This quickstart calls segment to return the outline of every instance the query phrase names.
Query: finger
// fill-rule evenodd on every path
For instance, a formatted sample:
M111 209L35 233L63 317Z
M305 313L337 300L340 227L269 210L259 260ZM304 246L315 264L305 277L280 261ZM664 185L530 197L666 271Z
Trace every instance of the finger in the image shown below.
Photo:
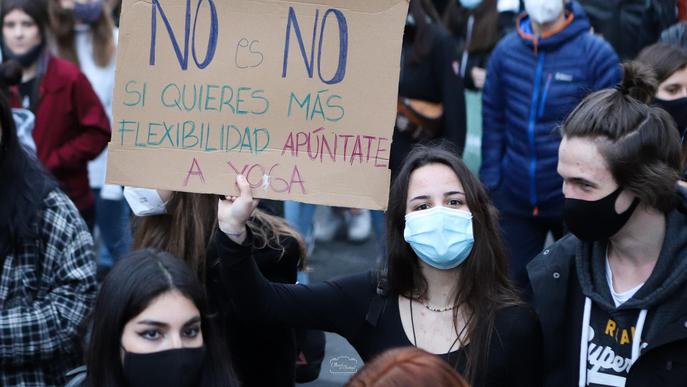
M239 193L240 193L239 197L243 197L249 200L252 200L252 196L249 183L248 182L246 178L242 175L237 175L237 185L239 189Z

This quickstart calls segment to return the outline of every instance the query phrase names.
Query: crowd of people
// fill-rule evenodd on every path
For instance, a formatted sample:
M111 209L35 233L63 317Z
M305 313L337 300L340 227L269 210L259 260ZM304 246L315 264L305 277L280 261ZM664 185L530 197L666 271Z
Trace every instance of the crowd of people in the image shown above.
M238 188L238 196L222 196L106 185L106 146L110 138L120 0L0 0L2 61L0 77L0 386L290 386L317 378L326 330L344 337L367 364L348 380L347 386L683 386L687 377L687 182L687 1L680 0L631 1L551 0L411 0L403 38L397 110L390 160L392 181L387 212L337 208L349 224L365 223L374 230L381 258L370 270L315 284L297 280L305 259L312 253L314 206L290 201L280 207L256 200L244 175L225 183ZM482 93L482 161L479 171L471 171L461 158L467 145L466 90ZM298 364L315 347L314 370ZM365 239L352 226L349 240Z

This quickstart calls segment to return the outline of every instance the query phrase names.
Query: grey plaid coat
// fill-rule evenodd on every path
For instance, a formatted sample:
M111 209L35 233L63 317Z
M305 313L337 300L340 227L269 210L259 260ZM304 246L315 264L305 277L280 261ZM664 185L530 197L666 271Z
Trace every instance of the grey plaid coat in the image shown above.
M20 241L13 247L12 252L1 260L2 270L0 277L0 386L63 386L66 380L65 373L82 362L80 346L79 327L91 308L97 290L95 261L92 238L74 205L60 190L54 190L47 195L34 224L34 237Z

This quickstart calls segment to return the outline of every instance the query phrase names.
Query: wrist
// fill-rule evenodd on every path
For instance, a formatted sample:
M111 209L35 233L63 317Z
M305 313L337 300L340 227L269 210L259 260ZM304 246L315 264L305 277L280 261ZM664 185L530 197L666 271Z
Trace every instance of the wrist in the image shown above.
M245 234L246 232L246 225L244 224L234 224L229 223L222 225L220 228L223 233L230 237L239 237Z

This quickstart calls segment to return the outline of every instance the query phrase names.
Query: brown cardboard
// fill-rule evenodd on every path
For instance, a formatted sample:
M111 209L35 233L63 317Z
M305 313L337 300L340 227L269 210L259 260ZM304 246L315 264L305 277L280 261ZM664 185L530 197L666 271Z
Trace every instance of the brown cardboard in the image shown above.
M237 172L246 174L256 197L371 209L386 209L389 187L388 161L395 117L402 34L408 5L408 0L302 0L297 2L281 0L124 0L118 49L112 139L109 146L107 183L192 192L225 194L237 192L234 183ZM206 60L213 28L213 4L216 16L216 43L213 58ZM283 78L287 26L290 26L287 68ZM344 40L347 44L345 60L341 60L339 53ZM303 56L296 30L297 23L307 60ZM185 47L185 26L188 20L188 52ZM174 47L167 22L177 42L178 54ZM310 95L310 109L305 113L306 95ZM153 47L153 18L156 26Z

